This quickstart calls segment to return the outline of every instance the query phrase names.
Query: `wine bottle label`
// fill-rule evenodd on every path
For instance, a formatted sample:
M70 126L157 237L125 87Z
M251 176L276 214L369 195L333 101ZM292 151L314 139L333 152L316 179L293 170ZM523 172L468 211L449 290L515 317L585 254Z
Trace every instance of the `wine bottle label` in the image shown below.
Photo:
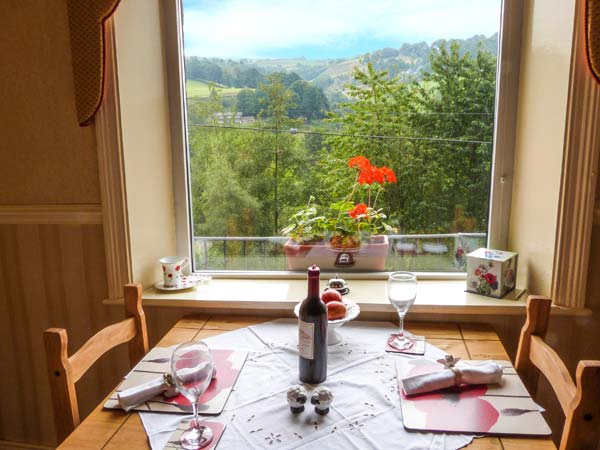
M314 360L314 324L305 322L300 319L298 323L299 333L299 352L300 356L306 359Z

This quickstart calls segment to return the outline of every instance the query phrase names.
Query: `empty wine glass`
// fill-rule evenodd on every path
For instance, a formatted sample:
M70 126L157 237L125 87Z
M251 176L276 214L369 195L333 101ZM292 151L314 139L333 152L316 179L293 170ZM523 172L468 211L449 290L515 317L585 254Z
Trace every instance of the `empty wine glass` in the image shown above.
M399 314L399 334L391 336L388 342L390 346L399 350L405 350L411 348L414 344L414 339L405 335L403 326L404 318L415 299L417 294L417 283L416 274L409 272L394 272L389 274L387 285L387 294L390 302Z
M189 450L205 448L213 440L213 431L208 427L199 425L198 418L198 401L211 382L213 370L213 361L208 345L200 340L181 344L175 348L171 360L171 370L174 382L179 392L189 400L193 407L194 418L190 423L190 427L181 434L180 442L182 447Z

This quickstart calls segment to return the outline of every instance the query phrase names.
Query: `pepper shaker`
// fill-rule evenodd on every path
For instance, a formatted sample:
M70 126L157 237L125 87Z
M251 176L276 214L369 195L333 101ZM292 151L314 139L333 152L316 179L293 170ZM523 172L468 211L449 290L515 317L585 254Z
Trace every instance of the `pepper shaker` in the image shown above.
M300 385L296 385L287 390L287 401L290 407L292 413L299 413L303 412L305 408L304 405L307 400L307 392L303 386Z

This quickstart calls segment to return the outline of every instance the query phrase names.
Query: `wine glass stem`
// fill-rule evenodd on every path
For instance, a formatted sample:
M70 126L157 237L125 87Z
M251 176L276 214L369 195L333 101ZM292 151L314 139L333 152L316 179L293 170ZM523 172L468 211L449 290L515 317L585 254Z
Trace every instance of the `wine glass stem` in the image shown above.
M198 404L199 398L197 398L195 402L192 402L193 411L194 417L193 422L194 420L194 426L195 428L199 428L198 421Z
M404 337L404 318L405 314L403 313L398 313L399 317L399 337Z

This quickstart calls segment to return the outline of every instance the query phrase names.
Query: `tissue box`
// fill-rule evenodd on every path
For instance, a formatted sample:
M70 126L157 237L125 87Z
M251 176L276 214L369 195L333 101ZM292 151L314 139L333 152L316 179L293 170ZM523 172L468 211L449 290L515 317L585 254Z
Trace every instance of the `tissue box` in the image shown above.
M483 248L472 252L467 255L467 291L491 297L500 298L509 292L515 289L518 257L518 253Z

